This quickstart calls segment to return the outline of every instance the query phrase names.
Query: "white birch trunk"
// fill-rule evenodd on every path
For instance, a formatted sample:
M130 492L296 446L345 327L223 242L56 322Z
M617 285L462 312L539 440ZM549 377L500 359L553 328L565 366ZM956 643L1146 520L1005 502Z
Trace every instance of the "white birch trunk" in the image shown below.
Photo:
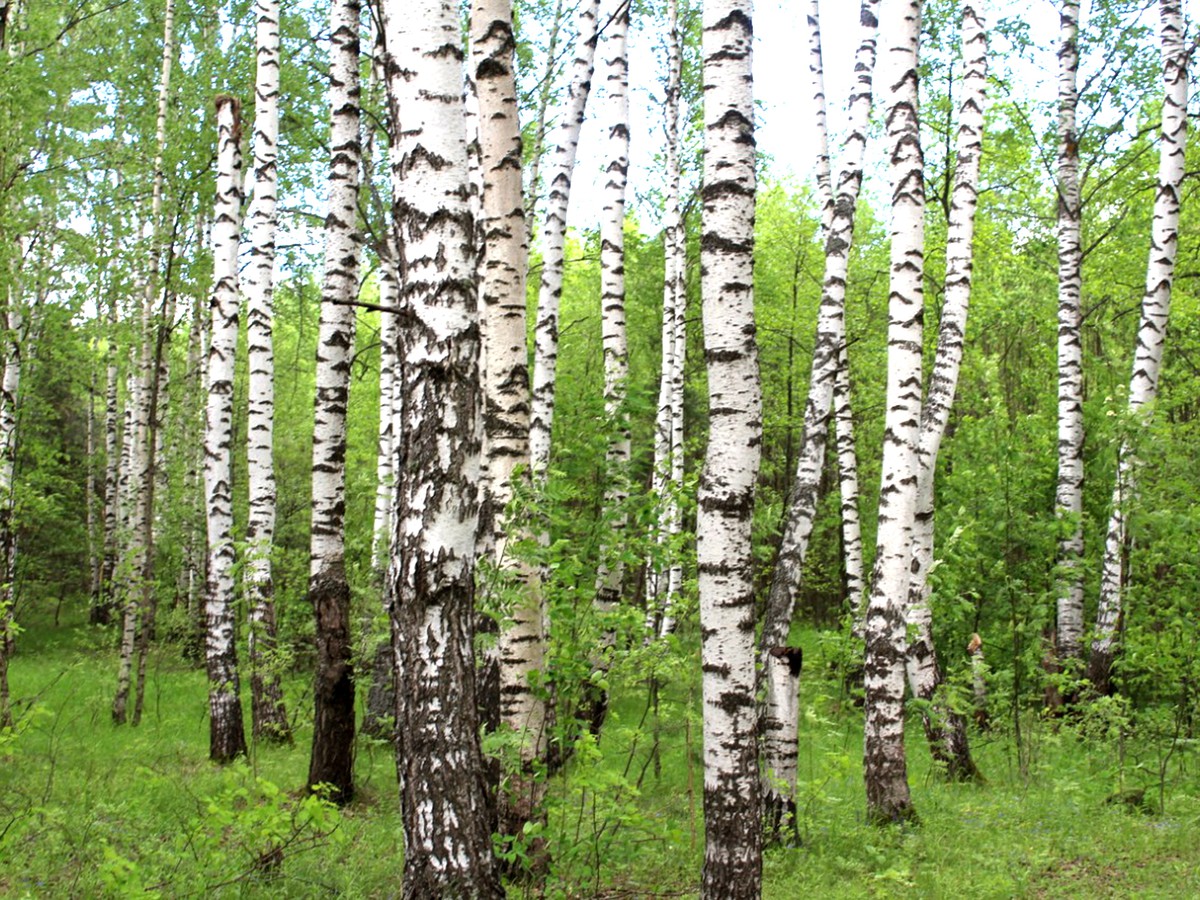
M8 661L14 647L12 623L16 599L15 584L16 540L14 517L14 481L17 441L17 406L22 364L21 336L23 321L18 287L10 280L7 291L4 326L3 373L0 379L0 727L10 726L13 722L9 700Z
M578 38L569 88L558 117L547 180L546 214L541 233L542 249L542 267L535 328L534 372L532 382L530 433L531 473L535 481L545 479L549 466L555 391L555 375L557 362L559 305L563 286L566 221L581 126L590 89L598 34L598 12L601 0L582 0L578 13Z
M362 237L358 229L358 199L361 161L359 87L361 0L336 0L331 11L330 97L331 129L323 287L317 353L312 480L312 519L309 594L316 617L317 660L314 693L314 725L308 782L310 788L318 784L332 785L332 797L341 804L352 800L355 721L350 614L350 590L346 575L344 531L345 501L346 419L349 396L351 359L354 351L358 278Z
M879 823L906 820L914 815L907 782L904 742L905 618L918 474L918 443L921 414L921 367L924 248L924 175L918 117L918 51L921 15L921 0L906 0L891 7L894 18L880 30L894 37L887 49L888 68L884 83L891 85L886 122L892 186L891 256L886 403L876 557L866 622L864 767L868 819Z
M925 702L933 702L942 679L932 636L932 615L928 577L934 554L935 476L938 456L955 395L962 360L973 269L973 239L982 146L987 69L987 41L983 22L970 3L962 11L963 91L955 148L956 161L947 236L945 287L936 355L922 414L918 456L918 482L907 615L909 642L906 665L912 695ZM952 779L971 779L979 776L968 750L964 716L952 712L939 702L934 709L935 717L923 716L933 756L945 765Z
M1185 171L1187 112L1187 60L1189 51L1185 50L1183 21L1180 0L1160 0L1161 35L1164 99L1162 117L1160 159L1152 222L1146 281L1129 390L1128 413L1134 426L1145 430L1152 420L1164 348L1179 239L1180 187ZM1096 627L1087 674L1095 690L1107 694L1111 688L1111 669L1117 650L1121 616L1128 509L1136 491L1137 458L1130 447L1123 445L1120 449L1117 475L1105 544Z
M240 102L224 94L216 99L218 132L217 187L212 231L213 253L213 286L211 298L211 336L208 361L204 478L206 497L208 546L206 605L206 656L209 685L210 729L210 759L225 763L246 752L238 678L233 607L235 550L232 536L233 516L231 487L233 387L238 331L238 253L241 199Z
M1082 501L1084 436L1082 398L1083 383L1080 304L1082 256L1080 230L1081 210L1078 139L1076 128L1079 0L1063 0L1060 12L1058 143L1058 344L1058 469L1055 508L1061 526L1058 552L1057 643L1060 661L1079 657L1083 630L1083 580L1080 562L1083 551Z
M412 323L401 331L406 425L397 459L405 459L398 494L388 594L396 649L398 758L405 842L404 898L467 896L485 898L504 896L492 850L477 719L473 637L474 559L478 513L481 402L475 276L474 227L467 204L467 161L462 99L462 58L457 3L450 0L383 1L386 41L393 62L387 77L393 108L403 118L392 163L396 215L404 259L404 298Z
M838 464L841 522L846 590L850 605L852 635L860 639L865 638L865 607L866 591L859 497L859 486L856 445L852 404L849 361L844 340L839 356L834 388L833 406Z
M703 680L704 808L706 843L701 895L707 898L756 898L761 894L762 844L759 776L756 747L757 735L755 621L751 524L762 439L762 405L754 322L753 279L755 192L754 120L751 67L753 6L749 0L705 0L702 21L705 144L703 186L702 289L709 400L710 434L698 498L697 545Z
M498 799L500 834L515 835L539 813L545 780L536 778L536 764L546 756L546 706L535 686L545 667L544 602L537 572L529 564L512 559L508 542L523 536L523 526L506 515L517 479L527 479L529 462L529 382L526 319L527 232L523 202L520 128L518 118L511 0L473 0L471 22L471 66L479 109L479 144L483 182L481 232L483 237L480 289L484 344L484 425L493 563L500 578L516 586L518 599L498 636L500 722L518 735L521 768Z
M279 676L273 662L276 634L271 558L276 514L276 484L273 462L274 403L273 297L276 227L280 70L279 0L256 0L256 98L254 144L254 197L250 215L250 260L246 281L248 368L247 474L249 501L246 541L245 583L250 602L248 640L251 680L253 733L256 738L285 743L291 739Z
M541 188L540 170L544 154L544 147L547 128L547 115L552 94L557 65L557 52L564 11L564 0L557 0L548 38L545 59L540 85L534 131L533 145L529 158L527 185L525 196L526 243L531 246L533 241L533 231Z
M867 125L871 106L878 25L876 13L879 0L864 0L861 9L861 39L856 58L856 81L849 102L850 130L845 144L835 203L822 201L826 231L826 259L821 302L819 306L809 393L806 405L801 450L791 494L788 518L776 561L766 607L761 641L764 667L782 666L780 654L785 652L805 555L815 519L839 358L845 343L845 294L855 208L861 184ZM796 680L788 684L782 673L768 680L762 722L766 801L774 821L794 810L798 721L786 715L795 706L790 697L777 696L776 689L785 685L790 694L799 689ZM814 51L813 73L818 125L824 135L818 145L827 149L822 68L819 58L819 23L815 8L808 13ZM828 189L830 183L828 150L820 149L818 156L818 190Z

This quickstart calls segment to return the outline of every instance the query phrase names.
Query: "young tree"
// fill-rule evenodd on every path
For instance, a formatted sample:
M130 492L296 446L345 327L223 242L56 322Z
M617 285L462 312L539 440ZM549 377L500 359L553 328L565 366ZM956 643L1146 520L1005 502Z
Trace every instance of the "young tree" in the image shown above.
M1083 549L1082 497L1084 440L1082 395L1083 383L1080 294L1083 257L1080 230L1081 204L1079 181L1079 148L1076 128L1079 0L1063 0L1060 13L1058 148L1058 452L1058 475L1055 506L1060 525L1058 564L1057 645L1060 662L1078 658L1083 629L1083 575L1079 565Z
M605 416L610 433L606 461L606 489L600 518L609 533L602 543L596 579L595 607L603 630L602 646L593 660L598 681L607 674L616 639L611 619L619 608L624 571L621 545L628 520L622 508L628 497L628 469L631 456L631 444L626 405L629 360L625 310L625 210L630 148L627 39L630 21L631 0L622 0L607 25L602 46L607 108L610 115L606 148L608 152L600 228L601 326L604 379ZM599 733L607 712L608 692L594 683L587 684L583 715L594 733Z
M331 156L328 184L324 278L317 352L316 396L313 447L313 504L309 593L316 617L317 660L314 691L314 728L308 780L309 790L324 783L337 803L352 800L355 721L355 701L350 626L350 590L346 575L344 530L345 496L346 418L355 334L355 306L362 239L358 227L358 202L361 154L359 123L360 0L336 0L331 13L332 38L330 68Z
M3 370L0 376L0 728L10 727L13 722L9 696L8 662L12 649L12 620L15 598L16 533L13 518L14 484L17 438L17 404L21 373L21 334L23 321L19 286L14 283L19 261L12 264L7 286L4 314Z
M705 860L701 892L705 898L753 898L761 893L762 845L756 741L757 734L755 628L751 521L761 452L762 406L753 307L753 264L756 185L751 61L753 5L745 0L705 0L702 21L705 145L703 182L702 289L705 346L708 374L710 433L698 498L697 543L703 682Z
M866 620L864 769L868 818L875 822L894 822L915 816L908 789L904 743L904 705L906 633L905 620L919 464L918 445L921 416L921 367L924 248L924 170L918 119L918 50L922 7L920 0L908 0L893 7L894 20L881 30L893 39L886 51L890 66L885 83L891 85L886 122L892 187L891 256L885 427L882 457L876 559Z
M577 12L578 36L568 92L560 110L548 175L545 220L541 231L542 251L542 270L538 297L531 404L530 431L531 472L535 480L544 479L549 468L558 346L558 315L563 283L566 221L580 132L591 84L598 33L598 12L601 0L583 0Z
M973 244L983 132L983 113L987 76L987 41L984 23L970 2L962 8L963 96L959 111L959 127L955 147L956 159L947 236L945 283L936 355L922 411L918 451L918 481L907 613L909 640L907 659L909 685L914 697L937 706L934 716L924 714L925 727L934 757L944 764L951 779L965 780L979 777L968 750L965 716L949 709L936 695L943 680L933 641L928 575L933 562L936 463L957 388L962 357L973 270Z
M504 895L491 848L491 823L485 789L477 716L474 651L474 574L480 457L479 331L476 305L474 227L468 207L466 141L463 123L462 62L457 3L450 0L384 1L382 7L389 56L388 87L392 109L400 118L392 164L397 229L401 237L407 321L401 331L405 409L398 461L402 460L387 593L396 651L398 756L405 841L404 898L462 897L498 898Z
M248 642L251 680L253 734L256 738L279 742L292 740L278 674L272 667L276 633L271 562L276 508L276 485L273 462L274 403L273 300L276 222L280 59L279 0L256 0L256 95L254 149L254 198L250 214L250 262L246 282L248 367L249 375L247 441L249 504L247 527L246 587L250 598Z
M826 237L825 268L801 447L785 530L777 556L765 613L761 640L766 686L763 728L766 792L769 815L776 821L794 810L795 764L797 749L798 707L794 699L800 670L795 651L786 647L804 559L815 517L839 360L845 346L845 291L857 199L862 181L868 119L872 101L878 22L876 13L880 0L863 0L860 13L861 39L856 56L856 79L849 102L850 129L846 141L835 199L831 192L818 15L813 8L808 17L815 52L813 62L819 140L818 191L829 199L822 199Z
M1185 48L1183 19L1180 0L1159 0L1164 98L1162 114L1160 159L1154 205L1146 279L1129 392L1128 411L1131 421L1144 430L1150 423L1160 375L1179 240L1180 189L1185 170L1187 114L1187 62L1190 51ZM1135 479L1137 460L1129 445L1120 447L1118 469L1104 551L1099 608L1087 676L1096 692L1107 693L1111 690L1111 670L1116 653L1127 536L1126 514L1136 490Z
M247 753L239 689L233 608L235 559L231 481L232 449L233 382L239 318L237 252L239 243L241 195L240 102L223 94L215 99L218 126L217 187L212 233L213 255L213 286L211 300L211 337L208 363L204 477L207 513L208 553L206 596L206 656L209 685L210 727L210 759L225 763Z

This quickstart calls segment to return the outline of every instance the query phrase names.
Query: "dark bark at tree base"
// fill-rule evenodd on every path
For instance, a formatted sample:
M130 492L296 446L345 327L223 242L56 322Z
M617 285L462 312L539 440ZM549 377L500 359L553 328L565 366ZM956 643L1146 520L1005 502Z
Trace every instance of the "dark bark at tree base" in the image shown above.
M746 772L749 778L729 779L729 784L705 785L703 801L706 833L706 850L702 879L702 897L729 900L757 900L761 895L762 869L762 828L755 742L750 741L753 759L744 760L738 768ZM750 797L741 796L744 787L749 787Z
M795 847L800 846L801 842L797 817L797 807L794 799L770 791L765 794L763 800L765 825L764 830L764 844L768 846L782 846Z
M1112 669L1116 655L1115 650L1104 651L1093 649L1088 662L1086 675L1092 693L1098 696L1111 696L1116 692L1112 680Z
M240 700L235 690L222 691L215 688L210 694L210 761L220 764L227 764L242 756L248 755Z
M385 641L376 649L372 662L371 682L366 699L366 707L360 733L370 737L395 743L395 714L396 702L394 672L394 654L390 641Z
M252 722L252 733L255 740L278 745L291 745L293 741L292 729L288 721L282 688L278 675L271 667L271 659L277 644L277 630L271 598L273 590L269 581L257 588L261 592L259 601L264 607L260 621L250 626L259 629L250 651Z
M350 638L350 589L341 572L327 573L312 579L309 593L316 613L317 633L317 662L314 689L314 731L307 786L310 791L321 785L327 785L328 799L340 805L351 802L354 792L353 775L355 740L355 697Z

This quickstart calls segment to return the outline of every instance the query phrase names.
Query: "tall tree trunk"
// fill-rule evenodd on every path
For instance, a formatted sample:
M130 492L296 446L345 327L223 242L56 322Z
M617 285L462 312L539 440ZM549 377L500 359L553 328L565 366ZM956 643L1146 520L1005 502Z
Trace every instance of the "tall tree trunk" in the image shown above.
M701 894L707 898L755 898L761 894L762 845L756 741L757 727L753 568L751 524L762 439L762 406L753 307L753 261L756 186L751 61L752 5L744 0L705 0L702 23L705 146L703 184L702 297L709 400L710 434L698 497L697 542L703 682L705 859Z
M625 314L625 273L624 224L630 148L627 45L631 0L622 0L607 27L603 43L605 82L610 119L607 147L609 152L600 229L601 315L605 416L610 438L606 458L606 487L600 521L604 532L597 571L595 606L603 636L593 662L595 677L586 684L582 714L593 732L598 734L607 713L608 692L598 685L606 679L615 645L615 631L611 622L620 605L624 570L622 558L627 519L623 508L627 500L631 443L626 405L629 361Z
M656 417L652 493L660 509L655 535L658 557L647 568L647 632L653 634L661 616L663 635L674 629L673 614L676 602L672 581L677 563L673 549L680 526L679 484L676 480L677 456L682 450L682 397L677 395L677 381L681 386L685 345L679 336L685 333L683 307L686 301L686 245L680 198L681 169L679 155L679 112L682 72L682 35L679 19L679 0L668 0L668 73L665 98L666 176L666 194L664 214L664 276L660 382Z
M826 260L800 454L791 494L788 518L776 561L766 607L761 640L764 671L768 672L762 727L765 764L766 801L773 820L792 810L796 779L798 708L792 696L796 691L799 666L789 662L795 657L786 650L803 564L816 513L839 356L845 344L845 293L856 202L861 185L867 126L871 106L878 23L876 12L880 0L864 0L860 11L861 40L856 57L856 82L850 98L849 125L835 202L822 201L823 208L833 213L827 217ZM816 106L823 111L824 97L820 62L814 63ZM815 8L808 14L815 41L820 41ZM819 153L818 170L828 166L828 151ZM827 173L818 178L818 185L831 183ZM823 112L816 117L819 128L825 120Z
M402 460L389 579L389 599L396 650L398 749L405 845L405 865L402 894L406 898L474 897L497 898L504 896L491 846L491 823L478 730L473 642L474 576L481 432L474 238L466 191L468 177L462 99L462 62L457 3L448 0L384 1L389 95L404 124L392 162L397 228L402 236L405 305L411 316L400 337L406 417L397 461Z
M1080 566L1083 547L1082 501L1084 436L1082 398L1083 385L1080 300L1082 259L1078 137L1076 129L1079 0L1063 0L1060 12L1058 143L1058 350L1058 469L1055 508L1060 524L1057 576L1057 645L1060 664L1080 657L1083 628L1083 575Z
M532 385L530 433L531 473L535 480L545 479L549 468L557 357L559 304L563 286L566 221L580 133L591 85L598 34L598 12L601 0L583 0L578 10L578 39L568 92L558 116L558 122L548 175L545 220L541 231L542 265L535 329L534 371Z
M1160 0L1161 34L1164 98L1162 117L1160 161L1152 221L1146 282L1129 391L1128 410L1131 421L1144 430L1151 422L1161 369L1179 238L1180 188L1184 174L1187 119L1187 60L1190 51L1185 50L1182 13L1180 0ZM1126 515L1136 491L1136 454L1124 443L1120 449L1117 475L1105 545L1096 628L1088 669L1088 678L1096 692L1111 692L1111 672L1116 653L1122 608L1123 566L1127 532Z
M12 627L16 596L15 587L16 536L13 518L17 427L17 405L22 363L21 333L22 329L19 288L13 285L14 278L9 279L4 315L3 373L0 377L0 728L11 726L13 722L9 696L8 661L13 650Z
M511 0L473 0L471 20L471 69L477 89L483 195L480 233L484 234L480 288L484 341L484 418L488 498L492 509L490 545L495 568L500 579L515 584L519 593L509 621L501 626L498 642L501 722L518 736L521 771L512 775L498 802L500 834L515 837L538 813L545 784L535 775L547 747L545 704L536 684L545 667L544 611L540 580L534 566L513 560L508 543L522 536L520 526L506 515L517 478L529 477L529 380L526 337L526 276L528 260L521 177L521 134L518 120Z
M224 764L247 752L239 687L233 606L235 552L232 533L233 517L231 488L233 387L238 330L238 253L241 197L240 102L225 94L216 99L218 131L217 186L212 232L213 252L213 287L211 299L211 337L208 362L204 476L207 514L208 558L206 585L206 652L210 714L210 759Z
M344 804L353 798L355 701L350 624L350 590L346 575L344 541L346 420L355 329L355 316L361 236L357 229L361 149L359 131L360 0L336 0L331 13L331 159L328 186L329 210L326 221L325 270L318 343L313 458L313 505L309 594L316 616L317 662L314 690L314 730L307 787L327 784L333 801Z
M955 394L962 358L973 271L973 243L983 131L983 113L987 74L987 41L983 22L970 3L962 11L963 91L955 149L956 161L947 236L945 287L935 362L922 412L918 455L918 483L906 625L910 636L906 664L910 688L916 698L935 705L932 716L925 712L924 723L933 756L945 765L950 778L964 781L980 777L968 748L965 716L949 709L937 694L943 680L932 637L932 613L928 575L933 562L936 464Z
M921 418L921 367L924 243L924 172L918 120L918 50L921 14L921 0L895 4L895 18L883 32L893 36L887 58L892 66L884 82L892 86L886 122L892 180L891 262L886 403L876 557L866 623L864 768L868 818L876 822L891 822L915 817L908 789L904 745L905 617L917 487L919 430Z
M276 513L276 484L273 462L274 397L273 321L273 298L276 224L280 62L279 0L256 0L256 96L254 150L254 198L250 216L250 262L246 282L248 369L247 475L249 498L247 529L246 589L250 601L248 639L252 703L252 727L254 738L275 742L292 741L275 657L276 631L271 559Z
M834 388L833 405L838 466L845 585L851 619L851 631L859 639L865 638L865 612L866 584L864 573L863 547L859 503L859 484L853 411L851 401L850 366L844 340L839 356Z
M107 319L108 345L106 363L105 418L105 465L101 583L102 601L97 605L99 624L110 624L115 610L115 584L119 542L120 501L119 488L121 450L119 392L119 368L116 337L117 305L115 293L110 298Z
M538 202L541 196L540 172L547 129L547 114L552 96L555 76L558 63L557 55L564 10L564 0L557 0L548 38L543 72L538 91L538 104L534 126L533 144L529 157L530 162L525 199L526 244L531 246Z

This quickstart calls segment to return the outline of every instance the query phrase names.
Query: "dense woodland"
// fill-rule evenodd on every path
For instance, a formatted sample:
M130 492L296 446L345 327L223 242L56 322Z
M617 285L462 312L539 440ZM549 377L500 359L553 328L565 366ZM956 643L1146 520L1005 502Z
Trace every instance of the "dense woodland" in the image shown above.
M861 1L849 96L825 96L824 69L850 65L822 48L819 2L791 0L792 32L754 36L752 0L235 0L0 0L0 894L7 896L399 896L1186 896L1200 894L1200 517L1194 459L1200 457L1200 243L1187 124L1195 31L1179 0ZM795 91L811 97L812 160L756 153L751 44L793 41ZM571 205L581 139L602 159L597 208ZM654 104L653 167L631 167L631 103ZM1055 31L1033 29L1035 7L1054 10Z

